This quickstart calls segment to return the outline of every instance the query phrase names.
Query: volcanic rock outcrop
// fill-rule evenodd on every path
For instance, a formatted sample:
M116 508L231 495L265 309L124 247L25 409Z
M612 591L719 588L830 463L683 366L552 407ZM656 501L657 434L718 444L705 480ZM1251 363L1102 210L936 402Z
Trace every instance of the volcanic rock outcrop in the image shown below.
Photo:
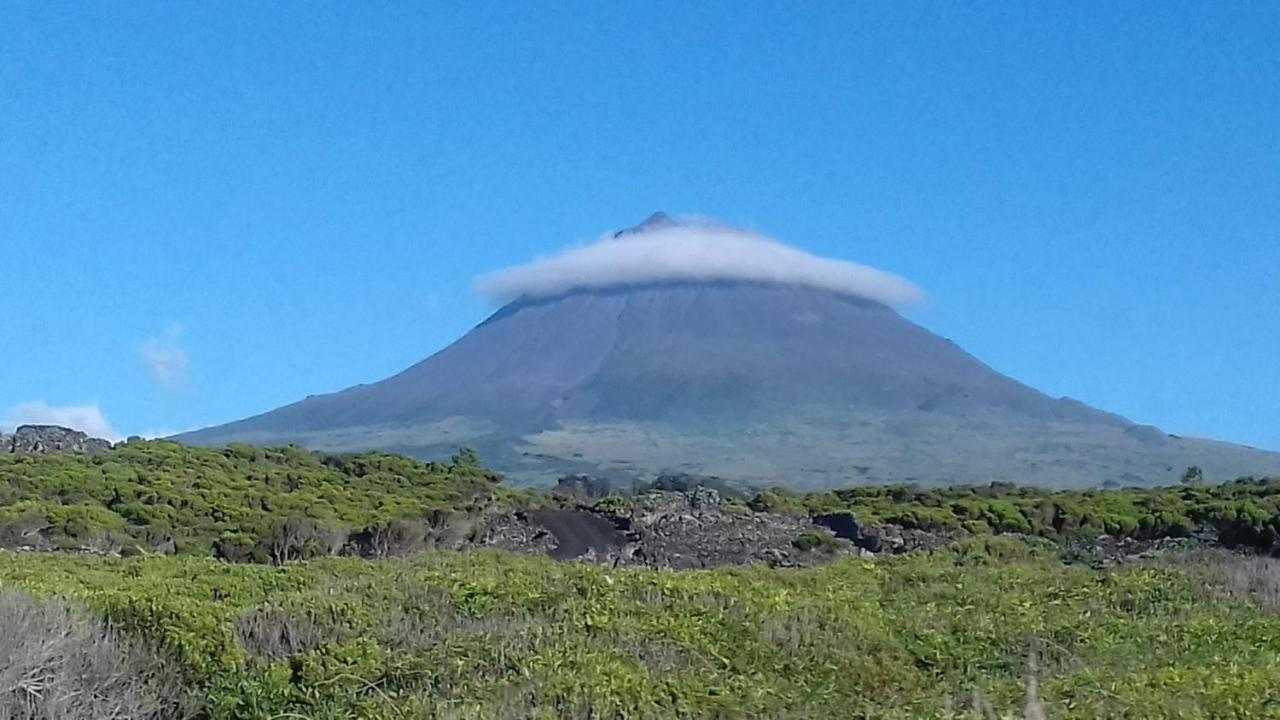
M0 454L49 454L72 453L96 453L109 451L112 446L109 441L90 437L84 432L56 425L23 425L17 427L13 435L0 433Z

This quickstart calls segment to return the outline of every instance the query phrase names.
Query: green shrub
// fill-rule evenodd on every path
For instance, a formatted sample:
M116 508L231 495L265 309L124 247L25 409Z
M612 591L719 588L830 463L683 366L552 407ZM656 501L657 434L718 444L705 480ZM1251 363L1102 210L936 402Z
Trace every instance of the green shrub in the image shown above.
M832 534L821 532L805 532L796 537L791 543L796 549L807 552L814 551L832 552L839 547L839 541Z

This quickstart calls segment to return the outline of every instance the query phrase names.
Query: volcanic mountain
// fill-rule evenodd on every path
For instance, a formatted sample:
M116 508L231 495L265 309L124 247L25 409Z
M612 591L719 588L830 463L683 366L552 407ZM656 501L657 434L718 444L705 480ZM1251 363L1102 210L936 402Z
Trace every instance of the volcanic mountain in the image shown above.
M330 450L380 449L427 457L445 456L463 444L476 447L490 464L519 480L544 480L572 471L624 478L674 470L747 482L821 489L862 482L984 483L995 480L1066 486L1176 482L1192 464L1212 478L1280 473L1280 455L1218 442L1172 436L1068 399L1053 399L988 367L952 343L909 321L893 309L918 293L907 281L862 266L820 259L756 236L715 226L680 224L659 213L637 227L553 259L488 277L484 289L509 302L451 346L390 378L299 402L247 419L178 436L191 444L295 444Z

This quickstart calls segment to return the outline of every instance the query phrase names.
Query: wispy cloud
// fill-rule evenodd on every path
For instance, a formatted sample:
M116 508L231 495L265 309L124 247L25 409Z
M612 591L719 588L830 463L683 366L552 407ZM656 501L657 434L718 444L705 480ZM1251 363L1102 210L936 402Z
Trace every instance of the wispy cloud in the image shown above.
M0 427L9 433L19 425L30 424L41 424L58 425L82 431L93 437L116 441L121 439L120 434L115 431L97 404L73 406L52 406L43 401L37 401L18 404L8 409L0 422Z
M171 323L162 335L147 338L139 346L137 355L154 382L167 388L174 388L182 385L186 380L189 361L189 354L180 344L184 326L178 323Z
M649 230L605 237L595 243L483 276L476 281L476 290L500 303L521 297L546 297L584 289L595 289L662 282L731 280L809 286L871 299L897 308L918 302L924 295L918 287L901 277L853 262L816 256L761 235L701 221L688 222L662 226Z
M145 439L161 439L200 429L200 427L188 427L175 429L174 428L148 428L135 434Z

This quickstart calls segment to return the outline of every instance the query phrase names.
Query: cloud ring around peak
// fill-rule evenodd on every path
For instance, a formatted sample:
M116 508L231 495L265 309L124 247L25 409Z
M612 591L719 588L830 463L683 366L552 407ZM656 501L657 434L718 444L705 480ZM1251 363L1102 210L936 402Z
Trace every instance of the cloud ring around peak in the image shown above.
M504 303L520 298L545 298L580 290L594 290L668 282L737 281L808 286L869 299L898 309L921 301L924 292L904 278L856 263L819 257L757 234L727 228L677 226L611 237L549 257L484 275L476 280L476 291L493 300Z

